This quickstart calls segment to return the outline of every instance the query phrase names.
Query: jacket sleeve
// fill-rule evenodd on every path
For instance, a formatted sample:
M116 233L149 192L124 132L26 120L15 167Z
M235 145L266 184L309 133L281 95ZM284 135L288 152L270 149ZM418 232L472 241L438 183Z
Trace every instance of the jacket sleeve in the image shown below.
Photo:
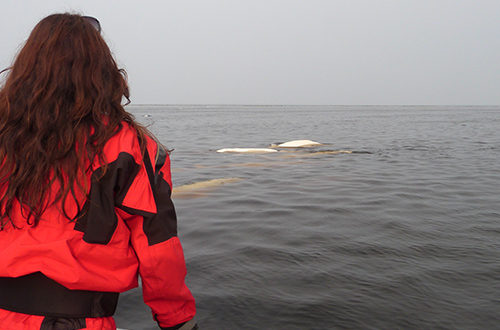
M171 184L170 161L168 154L152 140L148 138L148 148L142 165L129 188L127 193L118 207L117 213L124 219L131 232L131 243L137 255L139 262L139 272L142 282L143 297L146 304L151 308L154 318L158 323L161 329L198 329L194 317L196 313L194 298L185 283L186 267L182 246L177 236L177 222L175 210L171 198ZM150 209L133 207L139 203L145 205L150 205Z

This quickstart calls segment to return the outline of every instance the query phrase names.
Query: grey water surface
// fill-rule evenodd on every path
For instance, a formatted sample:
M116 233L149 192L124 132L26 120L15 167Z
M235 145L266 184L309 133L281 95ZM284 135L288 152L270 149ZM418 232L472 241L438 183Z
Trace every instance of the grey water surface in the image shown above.
M175 199L179 223L179 236L183 245L188 269L187 284L197 299L199 329L357 329L500 329L500 107L297 106L158 106L128 106L138 120L147 125L168 148L174 149L171 156L174 187L207 180L229 178L241 179ZM140 288L121 295L116 321L119 327L133 330L158 329L142 299ZM228 154L215 152L221 148L245 147L264 148L273 143L307 139L327 144L316 148L283 150L269 154ZM353 153L330 153L341 150Z

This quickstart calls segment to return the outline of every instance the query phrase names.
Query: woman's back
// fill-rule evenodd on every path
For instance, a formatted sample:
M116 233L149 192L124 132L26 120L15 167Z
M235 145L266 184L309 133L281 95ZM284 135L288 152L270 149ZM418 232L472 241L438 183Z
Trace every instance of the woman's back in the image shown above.
M177 235L177 220L171 197L170 157L153 136L126 112L121 103L129 94L124 72L117 67L109 49L99 33L100 26L96 19L70 14L55 14L44 19L35 28L17 57L0 92L0 254L0 328L25 329L110 329L115 327L112 318L119 293L137 286L138 275L142 278L144 299L161 327L165 328L183 325L187 330L196 328L194 299L184 282L186 271L182 248Z

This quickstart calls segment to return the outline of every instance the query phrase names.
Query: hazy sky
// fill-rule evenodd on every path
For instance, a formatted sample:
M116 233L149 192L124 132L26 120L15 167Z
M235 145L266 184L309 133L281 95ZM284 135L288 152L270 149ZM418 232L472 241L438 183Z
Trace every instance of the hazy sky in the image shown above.
M116 56L119 65L128 71L133 104L327 104L344 105L361 104L500 105L500 0L203 0L87 0L83 1L57 0L0 0L0 68L8 67L19 47L39 20L54 12L75 11L97 17L101 22L104 36Z

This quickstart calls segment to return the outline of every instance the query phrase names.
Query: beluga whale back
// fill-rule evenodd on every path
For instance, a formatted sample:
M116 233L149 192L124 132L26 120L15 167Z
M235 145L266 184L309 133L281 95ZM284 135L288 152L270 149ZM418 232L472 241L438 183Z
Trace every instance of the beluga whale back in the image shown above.
M290 141L276 145L273 145L273 147L282 148L294 148L303 147L320 146L324 144L309 140L293 140L295 141Z
M217 152L222 153L264 153L277 152L277 150L268 148L225 148L217 150Z
M277 148L292 148L313 147L320 146L324 145L324 144L309 140L295 140L279 144L273 144L268 148L226 148L215 150L219 153L269 153L278 152Z

